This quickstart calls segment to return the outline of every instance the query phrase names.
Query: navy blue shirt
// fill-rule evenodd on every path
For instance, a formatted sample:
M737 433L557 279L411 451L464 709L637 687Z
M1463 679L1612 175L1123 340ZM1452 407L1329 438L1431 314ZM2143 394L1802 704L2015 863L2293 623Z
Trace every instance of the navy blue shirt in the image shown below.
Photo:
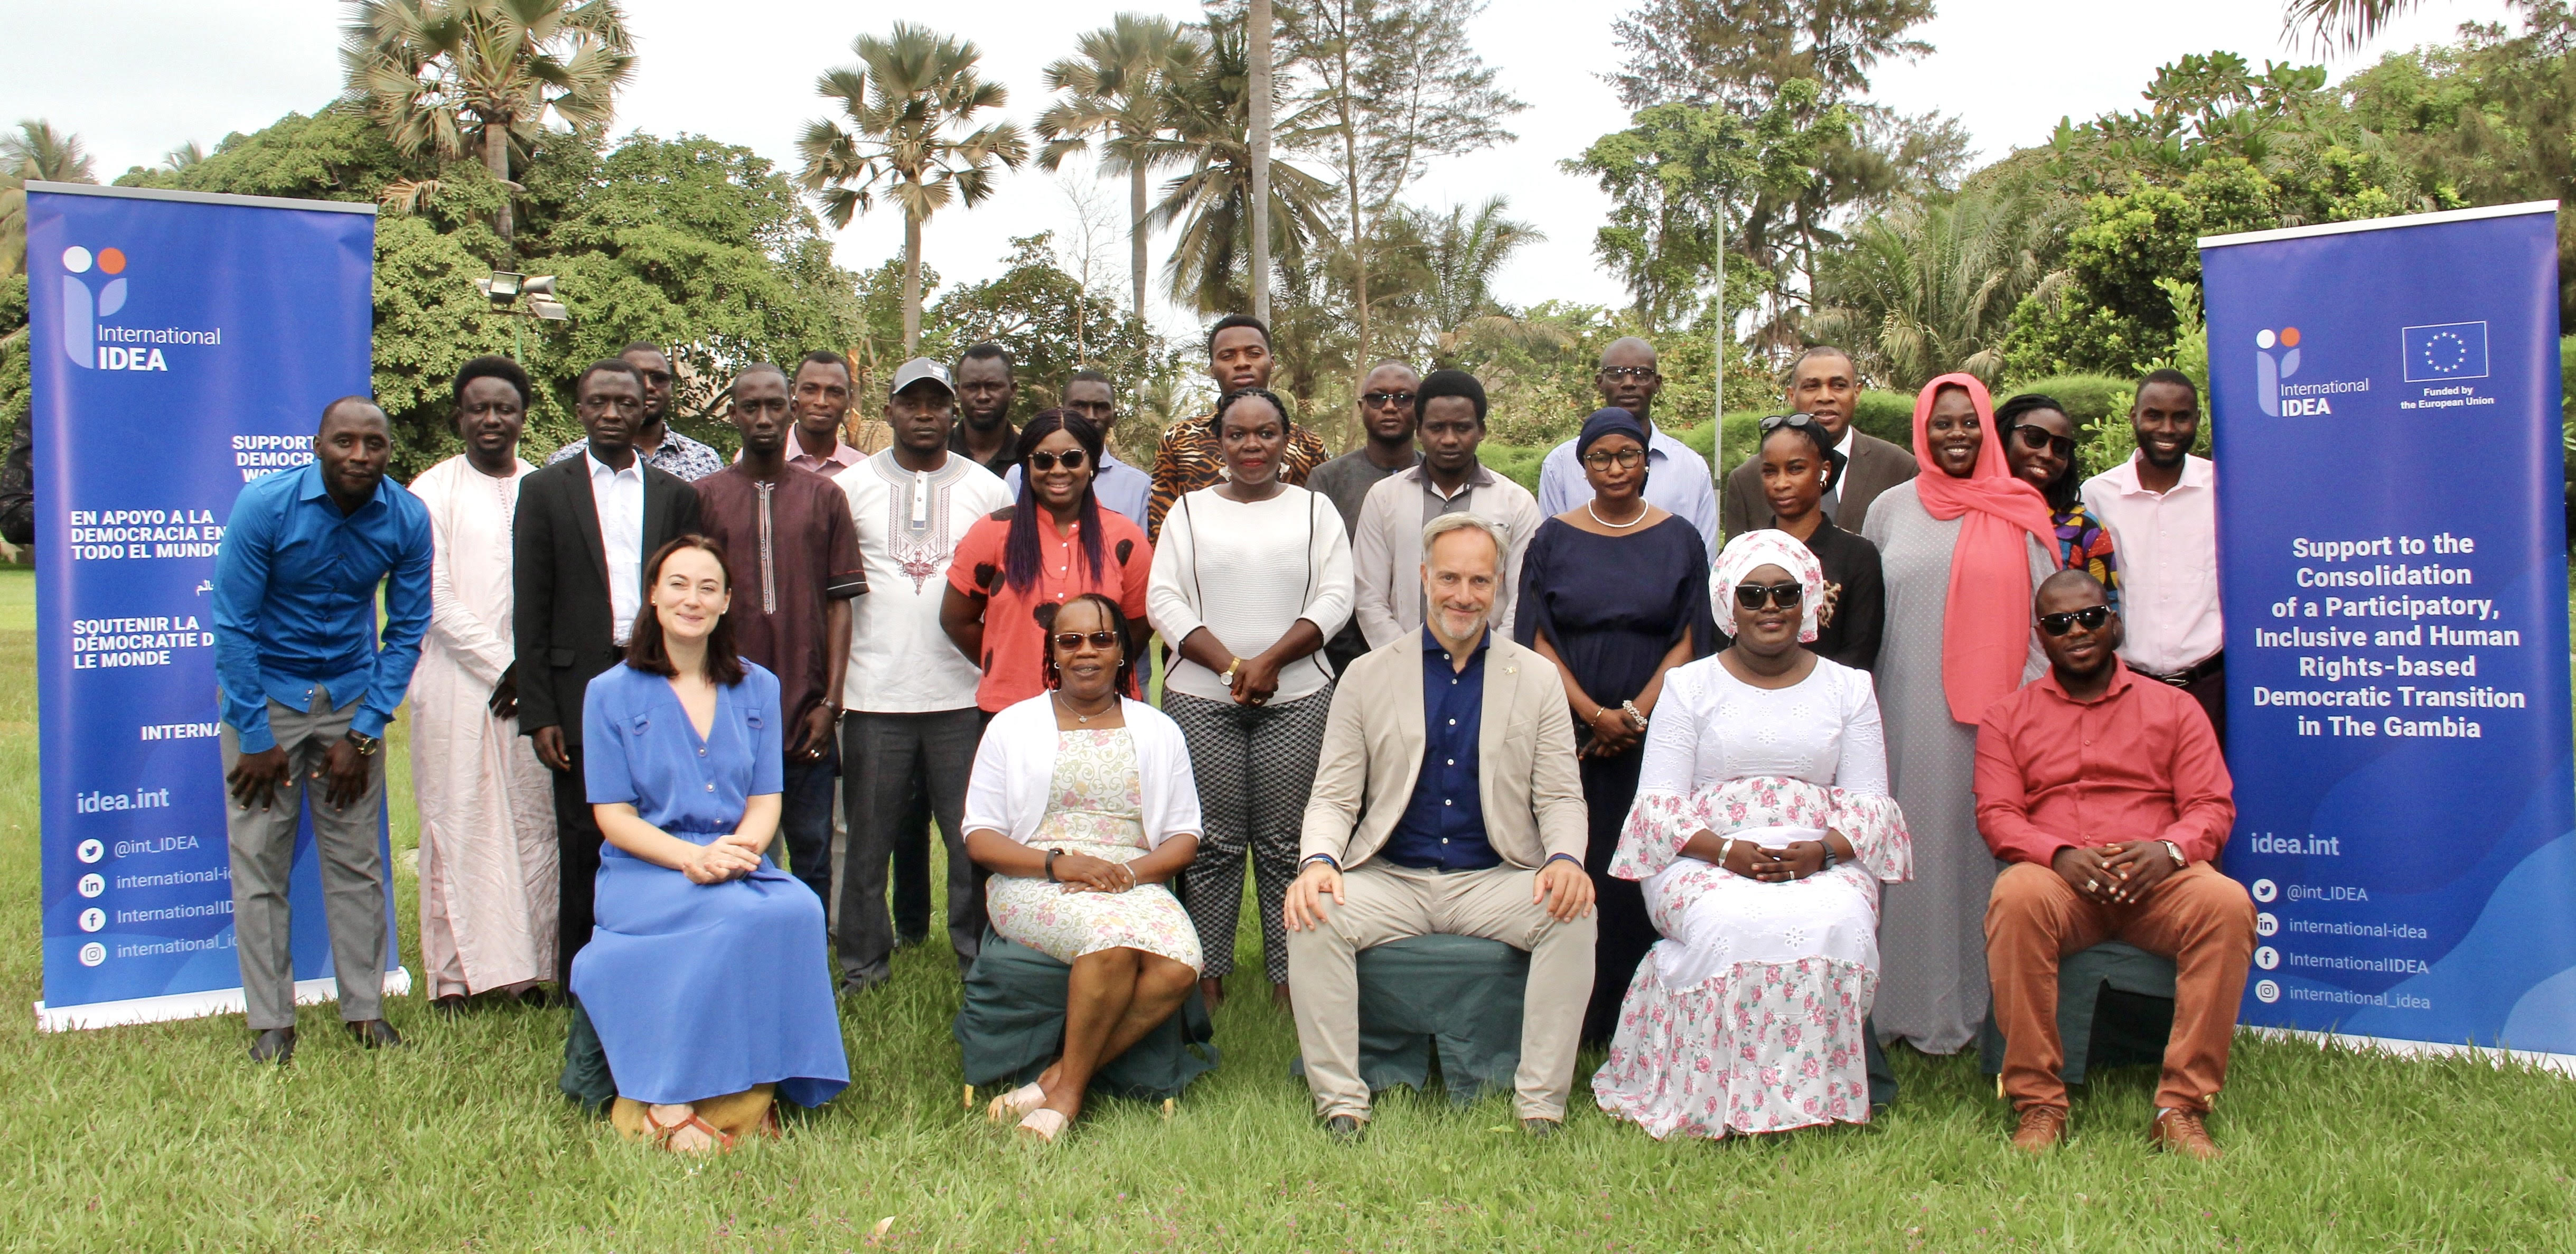
M241 490L218 550L214 580L215 657L224 722L236 729L242 753L260 753L276 745L268 724L267 701L274 700L298 712L309 710L316 688L325 691L334 710L364 696L351 729L378 738L407 692L431 612L432 535L427 508L391 477L381 480L370 500L345 516L327 494L318 462L258 479ZM385 623L378 637L377 588L383 584Z
M1455 669L1451 655L1425 625L1423 629L1423 674L1426 740L1424 757L1411 799L1383 849L1382 856L1401 866L1448 871L1488 869L1503 862L1486 836L1479 783L1482 695L1491 631L1483 632L1463 669Z

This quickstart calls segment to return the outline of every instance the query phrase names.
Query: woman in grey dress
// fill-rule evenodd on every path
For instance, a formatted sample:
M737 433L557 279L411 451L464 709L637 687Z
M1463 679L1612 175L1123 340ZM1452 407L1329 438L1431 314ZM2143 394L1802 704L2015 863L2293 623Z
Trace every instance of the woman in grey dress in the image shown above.
M1908 1040L1925 1053L1951 1054L1970 1042L1985 1017L1989 998L1982 923L1997 867L1976 826L1972 781L1977 722L1986 704L2041 673L2046 665L2031 628L2031 590L2055 570L2052 521L2041 494L2011 475L1984 385L1972 376L1952 373L1933 380L1917 397L1912 438L1921 473L1873 501L1862 534L1879 549L1885 584L1885 628L1875 672L1893 793L1913 834L1914 880L1887 890L1881 922L1882 980L1872 1019L1883 1038Z

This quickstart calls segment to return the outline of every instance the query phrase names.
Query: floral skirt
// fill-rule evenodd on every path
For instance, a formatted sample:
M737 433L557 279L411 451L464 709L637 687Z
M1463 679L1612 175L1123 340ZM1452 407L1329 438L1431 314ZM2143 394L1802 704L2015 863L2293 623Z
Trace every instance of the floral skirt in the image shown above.
M1196 971L1203 968L1198 933L1186 910L1164 884L1140 884L1124 893L1074 892L1041 878L994 875L988 882L988 913L995 931L1005 938L1069 964L1081 956L1117 948L1133 948L1181 962ZM1050 839L1048 846L1123 864L1148 852L1133 845Z
M1876 884L1856 868L1843 867L1790 884L1763 884L1684 858L1646 883L1649 907L1665 937L1638 969L1626 993L1607 1062L1592 1079L1596 1101L1612 1117L1635 1122L1659 1140L1678 1133L1711 1138L1870 1118L1863 1029L1877 987Z

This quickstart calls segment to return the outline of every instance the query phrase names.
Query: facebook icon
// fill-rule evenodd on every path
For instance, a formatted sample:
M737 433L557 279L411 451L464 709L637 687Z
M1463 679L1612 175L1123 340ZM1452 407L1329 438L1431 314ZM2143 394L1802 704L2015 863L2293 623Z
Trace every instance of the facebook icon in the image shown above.
M2436 382L2488 377L2487 322L2483 321L2403 327L2404 379L2408 382Z

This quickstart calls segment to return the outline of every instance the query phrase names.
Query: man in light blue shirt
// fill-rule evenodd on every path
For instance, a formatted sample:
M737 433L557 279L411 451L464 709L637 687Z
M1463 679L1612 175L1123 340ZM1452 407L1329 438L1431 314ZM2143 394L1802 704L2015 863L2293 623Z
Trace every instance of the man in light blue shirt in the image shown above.
M432 533L426 506L385 474L392 442L385 413L364 397L345 397L326 407L313 444L315 462L254 481L239 494L218 553L214 582L215 659L222 700L220 744L230 800L226 812L238 956L256 1062L288 1062L296 1045L288 886L300 810L299 784L324 790L311 804L342 1017L362 1047L400 1045L379 1007L386 954L386 871L378 846L384 799L383 732L410 685L431 610ZM384 585L385 624L379 639L375 608L379 583Z
M1707 460L1679 440L1660 431L1650 419L1651 406L1661 384L1654 348L1643 339L1628 337L1613 342L1603 354L1595 381L1604 405L1627 409L1650 433L1645 500L1687 521L1698 530L1709 553L1718 553L1718 512L1713 479ZM1569 438L1549 451L1542 463L1538 500L1542 514L1551 517L1582 506L1592 494L1575 452L1575 441Z
M1108 447L1113 427L1118 417L1109 376L1097 370L1085 369L1072 373L1062 391L1062 407L1083 415L1099 428L1105 449L1092 485L1098 503L1127 517L1141 528L1146 526L1152 488L1151 476L1118 458ZM1019 494L1023 471L1015 462L1004 475L1004 485L1015 500Z

